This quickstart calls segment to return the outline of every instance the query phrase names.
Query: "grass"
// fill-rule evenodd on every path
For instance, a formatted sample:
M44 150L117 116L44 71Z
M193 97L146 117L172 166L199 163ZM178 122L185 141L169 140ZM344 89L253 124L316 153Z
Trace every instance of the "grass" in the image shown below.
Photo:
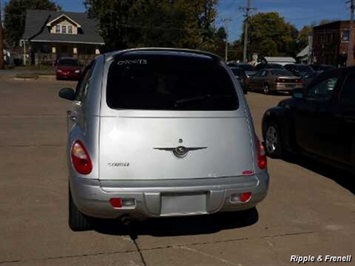
M8 67L10 66L5 66L5 70L12 70L28 72L35 72L39 74L44 73L52 74L55 73L55 68L54 66L42 65L29 65L23 66L16 66Z

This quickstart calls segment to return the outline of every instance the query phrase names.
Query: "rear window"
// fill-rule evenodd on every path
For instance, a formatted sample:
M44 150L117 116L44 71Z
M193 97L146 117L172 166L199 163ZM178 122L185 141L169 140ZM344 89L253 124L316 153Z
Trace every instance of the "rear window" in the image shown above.
M269 71L273 74L271 75L280 76L294 76L293 73L289 72L291 71L280 69L274 69Z
M242 64L238 65L238 66L246 71L255 71L254 67L250 65L246 64L242 65L244 64Z
M299 65L296 67L298 71L303 72L313 72L312 68L310 66L306 65Z
M219 62L214 60L210 56L177 53L155 54L151 52L137 52L123 55L113 61L109 67L107 85L107 103L110 108L117 109L169 110L236 110L238 107L238 102L233 83L227 71Z
M77 60L73 59L59 59L58 62L58 66L79 66L79 64Z

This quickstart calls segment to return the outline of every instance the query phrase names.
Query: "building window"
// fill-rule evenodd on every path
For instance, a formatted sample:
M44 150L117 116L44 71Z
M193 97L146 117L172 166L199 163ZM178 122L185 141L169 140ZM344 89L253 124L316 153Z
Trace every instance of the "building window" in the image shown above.
M62 25L62 32L63 34L67 33L67 26L66 25Z
M347 43L349 42L349 38L350 34L349 35L349 30L343 30L341 34L341 42L343 43Z
M327 33L326 36L326 44L332 43L331 42L331 37L332 33Z
M55 33L56 31L56 33L60 33L60 25L56 25Z
M317 40L317 44L320 45L322 44L322 37L319 33Z
M73 33L73 29L71 25L69 25L68 28L68 34L72 34Z

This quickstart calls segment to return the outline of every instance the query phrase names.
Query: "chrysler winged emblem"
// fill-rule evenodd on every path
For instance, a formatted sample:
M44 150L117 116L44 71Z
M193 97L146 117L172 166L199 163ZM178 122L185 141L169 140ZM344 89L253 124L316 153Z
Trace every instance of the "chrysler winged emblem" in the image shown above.
M179 158L183 158L187 155L189 151L193 151L198 150L205 149L208 147L189 147L180 146L176 147L165 147L167 148L162 147L152 148L158 150L169 151L173 152L174 155Z

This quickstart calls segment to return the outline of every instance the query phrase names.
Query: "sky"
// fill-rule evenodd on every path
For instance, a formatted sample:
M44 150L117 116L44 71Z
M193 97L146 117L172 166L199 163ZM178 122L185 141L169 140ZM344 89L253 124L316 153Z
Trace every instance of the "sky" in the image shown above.
M300 30L306 25L317 24L323 19L334 20L350 20L350 10L348 2L350 0L250 0L251 5L249 6L252 8L250 15L269 12L278 12L280 16ZM224 25L223 19L224 21L230 20L228 23L228 38L229 42L239 39L242 31L242 27L245 11L243 8L247 5L247 0L219 0L219 3L217 7L218 13L216 24L217 28ZM78 12L86 11L82 0L52 0L61 6L63 11Z

